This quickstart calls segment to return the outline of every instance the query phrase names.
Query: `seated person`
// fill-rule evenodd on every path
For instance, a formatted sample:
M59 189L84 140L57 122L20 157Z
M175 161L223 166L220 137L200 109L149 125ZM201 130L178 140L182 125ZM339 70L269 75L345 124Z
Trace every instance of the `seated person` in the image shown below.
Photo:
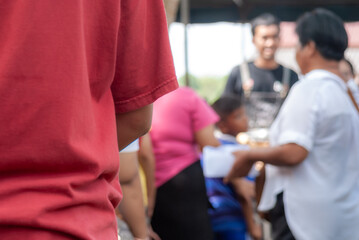
M213 207L209 212L211 219L213 229L217 240L245 240L247 230L253 239L261 239L261 227L255 223L253 216L253 209L252 204L254 196L254 183L246 179L236 179L228 184L224 184L222 178L206 178L206 184L209 200ZM239 97L227 95L223 96L212 105L213 108L220 117L220 121L216 123L217 130L216 135L221 144L238 144L235 138L237 134L248 130L248 120L243 106Z

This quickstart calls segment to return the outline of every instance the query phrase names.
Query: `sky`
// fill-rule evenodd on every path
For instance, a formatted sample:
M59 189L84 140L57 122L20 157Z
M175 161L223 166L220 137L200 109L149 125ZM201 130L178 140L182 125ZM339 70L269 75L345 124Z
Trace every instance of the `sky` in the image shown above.
M230 73L231 69L243 61L243 52L245 55L246 59L253 57L255 53L255 49L251 41L250 25L248 24L243 25L236 23L231 23L219 22L221 23L205 24L194 24L188 25L188 35L189 73L199 77L202 76L224 76ZM174 59L177 77L181 77L185 71L185 62L184 57L185 53L184 48L184 25L180 23L172 23L169 30L171 46ZM244 35L245 41L241 41L241 36Z

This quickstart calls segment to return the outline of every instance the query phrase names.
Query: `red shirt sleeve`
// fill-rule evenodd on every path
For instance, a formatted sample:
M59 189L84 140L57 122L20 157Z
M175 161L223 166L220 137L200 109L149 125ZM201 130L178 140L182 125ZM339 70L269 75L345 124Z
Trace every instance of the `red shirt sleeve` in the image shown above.
M121 7L121 19L118 37L118 45L115 76L111 87L115 105L116 112L120 113L134 110L150 104L163 95L177 88L178 86L175 74L173 61L170 47L166 20L164 8L162 0L122 0Z

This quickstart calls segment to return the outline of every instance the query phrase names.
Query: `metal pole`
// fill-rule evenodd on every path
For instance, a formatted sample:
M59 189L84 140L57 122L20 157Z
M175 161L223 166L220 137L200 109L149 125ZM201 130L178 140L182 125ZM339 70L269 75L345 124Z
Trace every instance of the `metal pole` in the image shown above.
M184 36L185 64L185 85L188 86L190 85L189 78L188 56L188 31L187 26L189 22L190 11L189 6L189 0L181 0L181 21L184 25Z

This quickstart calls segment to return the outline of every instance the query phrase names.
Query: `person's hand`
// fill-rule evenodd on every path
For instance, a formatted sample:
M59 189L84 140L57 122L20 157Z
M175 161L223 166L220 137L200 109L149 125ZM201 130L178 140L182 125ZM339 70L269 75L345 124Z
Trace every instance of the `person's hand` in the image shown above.
M152 240L161 240L161 239L157 233L153 231L152 227L150 225L148 228L149 236L149 238Z
M262 235L263 235L261 226L258 224L254 224L251 228L250 230L249 228L249 233L253 240L260 240L262 239Z
M134 240L161 240L161 239L158 234L154 232L151 226L149 225L147 229L148 233L148 237L144 238L138 238L134 237Z
M239 177L243 177L247 176L249 172L253 165L253 164L248 157L248 151L237 151L232 153L234 155L236 159L229 173L224 179L224 183L228 183L229 182L233 179Z

